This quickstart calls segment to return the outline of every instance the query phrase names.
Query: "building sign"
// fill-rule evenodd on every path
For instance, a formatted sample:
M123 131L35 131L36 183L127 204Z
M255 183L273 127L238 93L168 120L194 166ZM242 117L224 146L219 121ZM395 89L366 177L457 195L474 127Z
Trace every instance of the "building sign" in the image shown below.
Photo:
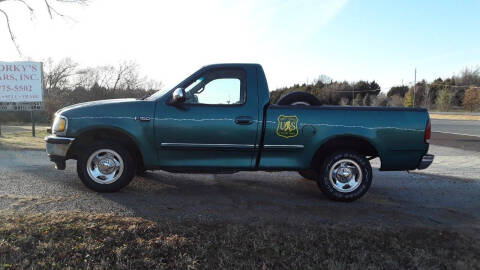
M0 62L0 111L26 111L39 110L43 109L43 86L42 63L38 62Z

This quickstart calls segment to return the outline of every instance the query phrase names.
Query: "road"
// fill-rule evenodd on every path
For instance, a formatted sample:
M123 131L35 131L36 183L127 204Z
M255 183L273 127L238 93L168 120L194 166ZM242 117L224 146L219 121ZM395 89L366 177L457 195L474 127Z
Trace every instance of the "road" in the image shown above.
M442 120L432 119L432 136L431 143L437 145L452 147L476 152L480 152L480 121L454 120Z
M458 120L449 120L431 119L432 129L433 132L439 132L446 133L459 134L475 136L480 136L480 121Z
M372 187L364 197L353 203L332 202L322 195L314 182L302 179L296 172L243 172L230 175L194 174L172 174L161 171L148 173L146 177L136 177L130 185L119 192L111 194L94 193L82 185L75 172L75 161L68 161L66 171L55 170L43 151L0 151L0 211L20 213L24 212L75 211L92 212L144 217L154 220L199 220L229 222L278 222L296 224L317 223L326 224L364 224L374 226L438 226L480 232L480 199L480 181L475 181L480 173L480 158L472 158L472 152L440 146L432 146L431 151L438 156L434 163L428 170L417 172L380 172L375 169ZM378 166L378 161L373 161L374 166Z

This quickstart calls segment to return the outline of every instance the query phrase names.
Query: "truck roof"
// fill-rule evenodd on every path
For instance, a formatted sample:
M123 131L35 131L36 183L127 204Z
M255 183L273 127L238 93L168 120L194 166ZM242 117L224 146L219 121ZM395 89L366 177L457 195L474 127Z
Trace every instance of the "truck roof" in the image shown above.
M261 65L257 63L215 63L217 64L213 64L202 66L202 68L219 68L232 67L245 66L243 67L252 66L260 66L261 68Z

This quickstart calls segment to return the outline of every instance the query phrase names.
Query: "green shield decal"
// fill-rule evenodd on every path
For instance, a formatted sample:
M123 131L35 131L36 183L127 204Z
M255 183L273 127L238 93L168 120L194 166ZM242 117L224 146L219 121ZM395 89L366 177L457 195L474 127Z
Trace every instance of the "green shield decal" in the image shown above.
M281 115L278 117L278 121L277 132L276 130L277 135L285 138L289 138L296 137L298 134L298 120L297 116L287 116Z

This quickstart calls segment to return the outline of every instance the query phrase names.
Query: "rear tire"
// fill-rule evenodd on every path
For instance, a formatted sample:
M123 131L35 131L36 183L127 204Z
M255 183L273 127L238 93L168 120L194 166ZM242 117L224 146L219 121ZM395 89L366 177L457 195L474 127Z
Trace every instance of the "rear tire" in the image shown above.
M297 106L301 105L306 106L317 106L321 105L321 104L320 100L310 93L298 91L296 92L292 92L287 94L279 99L277 103L279 105L290 105Z
M136 169L136 164L130 152L125 148L120 145L113 142L102 141L88 147L80 153L77 162L77 173L83 183L89 188L98 192L114 192L119 190L129 184L135 175Z
M355 201L364 195L370 187L372 182L372 169L370 163L365 157L354 151L348 150L344 150L342 151L337 151L326 158L320 168L321 168L317 175L317 184L321 191L331 200L347 202Z
M147 169L144 169L146 168L140 165L137 165L136 174L138 176L146 176L147 174Z
M304 178L308 180L310 180L315 181L316 179L316 172L313 170L310 169L306 170L301 170L297 172Z

